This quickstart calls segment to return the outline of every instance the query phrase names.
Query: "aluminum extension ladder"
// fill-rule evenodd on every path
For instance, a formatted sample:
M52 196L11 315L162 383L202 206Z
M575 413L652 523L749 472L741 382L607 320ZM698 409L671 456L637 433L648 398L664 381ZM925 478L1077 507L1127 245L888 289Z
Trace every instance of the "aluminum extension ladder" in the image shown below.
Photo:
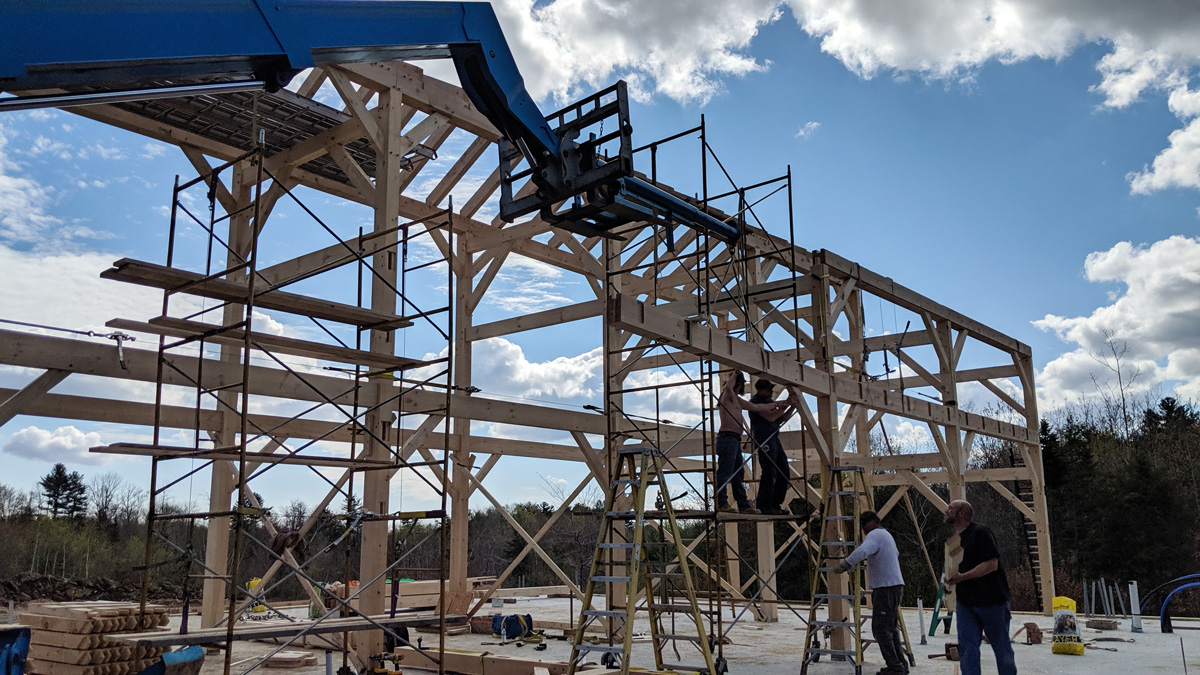
M663 519L663 542L646 541L646 497L648 488L654 486L661 491L666 491L661 453L653 448L639 447L617 450L616 466L604 508L605 526L601 530L579 618L572 641L568 675L576 675L588 653L598 652L603 655L601 663L620 670L623 675L630 672L634 630L633 616L643 611L648 614L656 669L722 675L725 663L714 663L711 642L697 600L686 549L670 499L662 499L660 509L649 513L651 518ZM593 603L598 585L624 583L626 590L623 607L611 593L605 609L595 609ZM664 653L669 645L679 654L679 643L689 643L703 662L690 665L665 662ZM610 621L607 644L592 644L584 640L586 627L601 619ZM649 549L657 546L663 549L661 555L651 555ZM668 628L663 621L667 619L679 628Z

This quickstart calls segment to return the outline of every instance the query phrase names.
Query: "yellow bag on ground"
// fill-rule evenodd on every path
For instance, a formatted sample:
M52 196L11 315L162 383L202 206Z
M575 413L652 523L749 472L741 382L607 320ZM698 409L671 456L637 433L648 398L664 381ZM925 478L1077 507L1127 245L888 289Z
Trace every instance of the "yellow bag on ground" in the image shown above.
M1055 621L1052 642L1052 653L1062 654L1084 655L1085 647L1081 639L1077 624L1075 611L1077 606L1074 600L1066 597L1058 596L1053 599L1054 617Z

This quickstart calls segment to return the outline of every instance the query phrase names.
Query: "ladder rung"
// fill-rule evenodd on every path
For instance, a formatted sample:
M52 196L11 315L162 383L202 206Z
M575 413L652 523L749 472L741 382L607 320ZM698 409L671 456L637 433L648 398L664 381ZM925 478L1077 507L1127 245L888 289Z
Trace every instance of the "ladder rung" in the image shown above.
M585 616L605 617L622 618L626 617L626 612L623 610L585 610L581 613Z
M618 451L618 455L634 455L657 454L657 451L652 448L638 447L640 448L634 448L622 449Z
M815 620L809 624L817 626L841 627L850 628L855 626L855 622L851 621L829 621Z
M627 518L636 516L637 512L633 510L623 510L621 511L606 511L605 515L609 517L614 517Z
M844 466L840 466L830 467L830 472L856 472L860 473L865 472L865 468L863 466L851 465Z
M669 578L676 579L682 579L684 576L680 573L652 572L648 572L644 575L650 578L658 578L665 579Z
M855 520L855 516L826 516L823 520L832 521L851 521Z
M612 582L628 582L631 580L629 576L593 576L590 581L597 582L601 582L605 583Z
M838 547L851 546L855 546L859 545L855 542L843 541L825 541L821 542L821 546Z
M805 651L811 654L834 655L841 655L853 658L857 653L853 650L844 650L826 649L810 648Z
M623 647L621 646L598 645L586 644L579 644L577 645L572 645L572 649L581 652L598 652L618 654L623 653Z
M696 635L676 634L657 634L655 637L660 640L668 641L666 640L689 641L698 643L702 642L702 638Z
M851 491L832 491L827 493L828 496L846 496L857 495L858 493Z
M856 597L854 595L846 594L816 594L814 597L818 599L828 599L837 598L847 600L852 600Z
M601 543L598 548L605 549L632 549L635 544L629 543Z

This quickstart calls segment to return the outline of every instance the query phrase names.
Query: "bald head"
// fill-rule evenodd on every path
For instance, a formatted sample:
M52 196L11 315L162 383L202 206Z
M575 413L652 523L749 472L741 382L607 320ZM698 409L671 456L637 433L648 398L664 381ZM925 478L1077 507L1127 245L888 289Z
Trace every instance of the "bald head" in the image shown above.
M974 511L972 505L968 502L964 500L953 500L947 507L945 514L946 523L954 526L956 530L960 532L973 522Z

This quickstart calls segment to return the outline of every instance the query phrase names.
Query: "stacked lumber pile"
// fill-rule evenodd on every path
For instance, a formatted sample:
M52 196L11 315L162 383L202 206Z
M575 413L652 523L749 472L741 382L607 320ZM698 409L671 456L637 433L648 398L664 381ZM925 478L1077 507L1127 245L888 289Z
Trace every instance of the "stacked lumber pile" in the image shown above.
M61 603L32 603L19 617L21 623L31 628L31 643L26 670L33 675L121 675L134 674L154 663L163 651L162 647L141 646L105 640L104 634L152 630L168 624L167 608L156 605L147 605L145 617L141 616L139 603L93 601Z

